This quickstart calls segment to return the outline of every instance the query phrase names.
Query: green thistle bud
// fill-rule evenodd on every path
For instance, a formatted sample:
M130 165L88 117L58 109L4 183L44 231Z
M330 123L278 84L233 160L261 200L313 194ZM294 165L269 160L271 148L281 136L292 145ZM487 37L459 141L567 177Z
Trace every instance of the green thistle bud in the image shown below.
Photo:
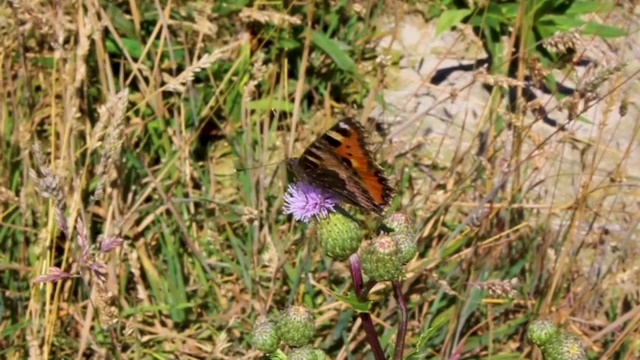
M400 250L396 241L388 235L382 234L371 241L361 250L360 259L363 273L375 281L384 281L397 280L403 273L403 265L400 258Z
M403 265L408 263L412 259L414 258L418 251L417 244L413 236L408 236L404 234L399 233L395 233L391 235L398 245L399 253L399 257L400 261Z
M402 264L406 264L417 254L418 250L413 227L409 218L405 213L399 212L395 212L390 215L384 220L383 225L393 231L390 235L396 242L398 244L400 260Z
M586 352L579 337L572 333L560 333L548 340L548 343L541 347L542 354L545 360L586 360L587 356Z
M265 353L273 353L278 349L280 342L277 332L276 327L274 322L266 318L262 318L257 320L254 326L252 333L252 343L256 349Z
M315 327L313 315L309 310L301 306L291 306L283 311L277 323L277 332L282 342L290 346L299 347L307 344L312 340L315 333Z
M320 220L317 225L317 235L320 241L321 246L325 255L337 260L344 260L357 251L362 241L362 232L360 227L356 222L337 212L331 212L327 217Z
M331 360L331 358L323 351L319 349L314 349L314 351L316 355L318 360Z
M383 225L398 233L403 233L410 236L414 236L413 227L410 218L403 212L395 212L387 216L383 221Z
M293 349L287 354L288 360L320 360L331 359L321 350L317 349L306 346L302 347Z
M556 325L552 322L548 320L540 319L534 321L529 325L527 333L528 338L535 344L541 347L543 346L552 338L558 333L558 329Z

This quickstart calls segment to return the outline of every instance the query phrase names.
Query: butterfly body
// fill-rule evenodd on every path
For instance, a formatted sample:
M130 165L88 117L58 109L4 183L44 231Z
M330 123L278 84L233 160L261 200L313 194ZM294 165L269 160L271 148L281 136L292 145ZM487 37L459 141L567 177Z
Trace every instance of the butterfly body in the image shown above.
M303 180L334 195L344 201L368 211L382 214L389 204L393 194L393 190L381 167L374 162L364 130L360 124L352 119L344 119L335 124L332 128L308 146L300 158L290 159L288 163L290 168Z

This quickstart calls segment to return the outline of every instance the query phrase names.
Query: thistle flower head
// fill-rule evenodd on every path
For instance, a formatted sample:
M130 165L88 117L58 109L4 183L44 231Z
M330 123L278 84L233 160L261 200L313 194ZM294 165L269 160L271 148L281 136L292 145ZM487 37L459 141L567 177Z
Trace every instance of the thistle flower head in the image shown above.
M345 260L359 249L362 239L362 230L357 222L338 212L334 212L329 214L326 218L317 223L317 235L321 245L324 254L336 260Z
M381 234L362 247L359 252L362 269L363 273L373 280L378 281L389 281L396 280L402 276L403 272L403 266L399 247L397 242L390 236L386 234Z
M416 255L418 251L415 234L413 230L410 218L405 213L399 212L395 212L384 219L383 224L393 231L390 235L396 242L399 250L399 255L401 263L406 264Z
M292 214L296 220L307 222L314 217L318 219L326 217L338 202L338 200L330 194L323 190L304 182L297 182L293 184L290 184L284 197L285 204L284 209L284 214Z
M267 318L262 318L257 320L253 329L252 336L252 341L255 347L260 351L267 353L272 353L276 351L280 343L280 339L277 334L276 327L275 323Z
M302 346L304 347L292 348L287 355L288 360L321 360L330 359L322 350L310 347L311 346Z
M545 359L554 360L587 360L587 354L580 338L578 335L571 333L558 333L557 335L550 339L546 345L541 347L542 354Z
M543 346L549 342L552 338L558 334L558 327L552 322L548 320L544 319L539 319L534 321L529 325L527 335L530 340L535 344L539 346Z
M306 308L302 306L290 306L282 312L280 317L276 325L277 333L282 342L291 346L298 347L309 344L312 341L315 334L315 326L313 314Z

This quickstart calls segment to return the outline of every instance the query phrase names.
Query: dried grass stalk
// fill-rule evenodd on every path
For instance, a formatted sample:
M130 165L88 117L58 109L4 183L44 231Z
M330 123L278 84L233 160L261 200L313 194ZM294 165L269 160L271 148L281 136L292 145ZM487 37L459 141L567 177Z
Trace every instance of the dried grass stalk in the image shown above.
M0 203L4 203L17 204L19 200L17 196L10 190L7 188L0 186Z
M247 83L243 90L243 97L244 101L250 101L253 97L257 90L257 86L264 78L268 68L264 64L264 53L258 52L255 56L253 64L251 78Z
M86 76L86 57L90 48L90 39L93 29L89 18L85 17L83 22L83 26L79 26L78 33L78 42L75 54L75 62L76 66L74 80L74 88L79 89Z
M475 287L480 289L487 290L492 296L497 297L506 297L513 298L517 293L516 289L519 284L519 280L516 278L511 278L513 279L505 280L498 279L494 280L490 280L482 282L471 282L470 284Z
M244 40L240 40L223 47L212 53L204 55L199 61L191 65L175 78L169 80L167 75L163 74L164 80L167 82L162 89L169 91L182 92L185 90L184 85L188 82L193 80L195 75L202 70L209 67L214 63L219 60L231 57L233 51L246 41Z
M54 30L51 24L55 23L53 14L51 9L46 9L35 1L11 0L9 2L14 11L14 13L18 21L24 23L21 27L21 31L25 31L29 28L33 28L38 32L46 36L50 36L54 34Z
M39 194L45 198L52 199L54 204L56 222L61 230L68 239L69 235L69 230L67 220L64 214L65 208L65 197L60 178L52 170L45 162L39 143L36 141L33 146L33 151L36 163L37 169L29 169L29 174L32 179Z
M102 328L106 329L117 323L118 319L118 313L116 305L116 296L108 290L104 282L98 281L92 294L92 301L98 313L99 322Z
M92 200L100 199L104 192L104 185L107 180L107 176L111 171L115 169L115 165L118 160L124 139L125 116L128 103L128 89L124 89L117 94L109 98L106 104L99 108L99 120L93 135L92 147L97 146L99 137L101 137L106 127L106 134L97 170L98 181Z
M297 17L292 16L278 12L267 10L261 10L254 8L244 7L239 15L242 21L247 22L256 21L262 23L268 23L280 26L285 25L301 25L302 21Z
M567 53L570 51L577 51L581 42L579 34L579 29L575 28L568 31L557 32L551 36L543 40L543 46L544 46L551 51L559 53Z
M486 68L484 67L475 71L473 75L475 81L479 81L485 84L493 86L499 86L507 89L510 87L523 87L525 86L524 82L501 75L492 75L488 74Z

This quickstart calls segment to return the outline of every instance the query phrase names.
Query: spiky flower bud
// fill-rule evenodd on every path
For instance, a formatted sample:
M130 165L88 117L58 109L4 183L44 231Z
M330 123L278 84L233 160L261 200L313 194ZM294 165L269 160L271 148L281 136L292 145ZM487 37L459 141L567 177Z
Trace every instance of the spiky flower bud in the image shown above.
M394 212L388 216L383 220L383 224L395 232L401 232L409 235L413 235L413 227L410 219L406 213L402 212Z
M527 331L527 337L535 344L539 346L543 346L553 337L558 333L558 328L555 324L548 320L539 319L529 324Z
M554 336L543 346L540 347L545 360L586 360L587 356L586 352L579 337L572 333L559 333Z
M539 319L534 321L529 325L527 333L528 338L535 344L539 346L543 346L553 337L558 333L558 329L556 325L552 322L548 320L543 319Z
M390 236L386 234L381 234L367 244L361 249L360 256L360 260L363 273L373 280L378 281L387 281L396 280L403 274L403 265L400 258L400 250L396 241Z
M276 324L272 321L266 318L262 318L257 320L254 326L252 333L252 343L256 349L265 353L271 353L275 352L278 348L280 343L280 339L277 333Z
M302 306L291 306L283 311L277 323L277 331L279 336L283 343L291 346L298 347L308 344L312 340L315 333L315 327L313 315L308 309Z
M360 227L357 223L341 213L336 212L332 212L325 218L318 221L317 228L317 233L324 255L340 261L345 260L357 251L362 241L362 231Z
M321 360L330 359L322 350L313 348L306 346L298 348L293 348L287 355L288 360Z
M413 227L409 218L404 212L395 212L390 215L383 221L383 225L394 231L389 235L397 242L401 264L406 264L417 254L418 250Z
M417 244L413 237L409 237L401 234L394 234L392 236L398 245L399 251L399 259L402 264L407 264L410 260L414 258L418 251Z

